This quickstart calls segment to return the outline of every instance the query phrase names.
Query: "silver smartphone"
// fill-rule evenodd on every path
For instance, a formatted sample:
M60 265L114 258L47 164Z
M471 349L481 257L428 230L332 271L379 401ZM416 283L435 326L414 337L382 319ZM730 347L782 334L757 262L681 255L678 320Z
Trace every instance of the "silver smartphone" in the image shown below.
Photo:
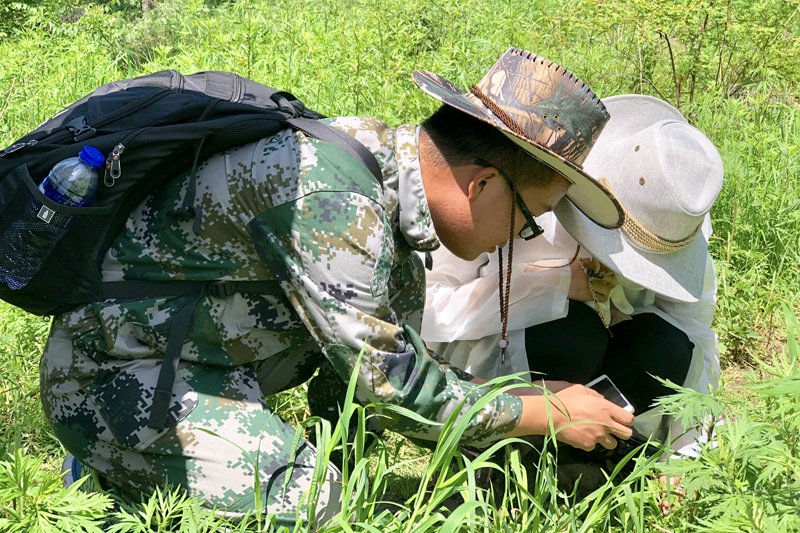
M634 408L631 403L630 403L607 375L603 374L586 384L585 386L598 392L602 395L609 401L622 408L630 413L634 413Z

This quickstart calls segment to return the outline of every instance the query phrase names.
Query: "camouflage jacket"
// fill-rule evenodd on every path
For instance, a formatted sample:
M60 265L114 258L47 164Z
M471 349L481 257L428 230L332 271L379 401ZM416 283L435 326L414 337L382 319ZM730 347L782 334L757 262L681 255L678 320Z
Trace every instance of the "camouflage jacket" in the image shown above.
M343 380L349 379L360 352L365 349L355 393L360 402L384 402L405 407L428 419L442 423L456 408L464 412L482 396L459 372L428 353L417 334L424 304L424 271L416 252L438 247L422 183L418 157L417 126L407 125L394 129L373 118L333 118L330 123L358 139L376 155L384 175L384 190L361 163L334 145L289 130L212 157L200 166L196 180L196 204L202 208L202 226L196 235L191 221L173 215L187 192L188 176L179 177L154 193L134 211L102 264L104 280L273 280L276 290L266 294L236 294L226 298L204 297L198 304L180 356L182 360L224 367L253 363L271 393L306 380L325 356ZM58 318L70 330L75 348L97 360L163 357L171 318L186 297L163 297L132 300L109 300L84 306ZM516 425L521 409L520 399L502 394L474 415L464 438L467 443L484 443L502 436ZM395 416L390 428L410 436L434 441L439 431L438 424L426 424Z

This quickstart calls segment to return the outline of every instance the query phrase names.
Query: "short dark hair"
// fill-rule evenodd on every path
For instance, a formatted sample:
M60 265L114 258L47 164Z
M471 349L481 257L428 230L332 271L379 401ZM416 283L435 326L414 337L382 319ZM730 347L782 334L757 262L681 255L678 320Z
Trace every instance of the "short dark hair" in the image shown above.
M450 106L443 105L425 120L421 124L448 164L453 166L473 164L477 157L487 161L513 176L520 188L531 186L543 188L549 186L554 178L555 172L548 166L531 156L492 125L473 117Z

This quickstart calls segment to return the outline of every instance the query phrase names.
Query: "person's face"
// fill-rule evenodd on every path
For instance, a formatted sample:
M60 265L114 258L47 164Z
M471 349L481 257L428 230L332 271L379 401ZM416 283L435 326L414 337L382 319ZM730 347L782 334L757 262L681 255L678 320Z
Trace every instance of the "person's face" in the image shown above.
M460 258L470 260L485 252L493 252L497 247L505 244L509 237L509 226L513 199L511 190L505 179L496 168L477 165L469 165L453 170L454 174L461 183L463 196L451 195L448 203L432 202L431 209L437 233L443 245ZM551 210L566 193L571 183L559 175L555 175L548 187L529 187L518 190L519 197L532 215L537 216ZM515 206L514 235L527 223L520 209Z

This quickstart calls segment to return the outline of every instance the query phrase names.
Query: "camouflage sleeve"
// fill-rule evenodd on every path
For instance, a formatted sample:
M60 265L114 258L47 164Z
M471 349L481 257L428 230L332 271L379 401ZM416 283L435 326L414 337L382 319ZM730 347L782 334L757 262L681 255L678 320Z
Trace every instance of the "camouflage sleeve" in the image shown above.
M420 331L423 312L425 306L426 274L420 258L416 253L410 253L406 259L397 260L393 268L389 285L390 305L395 314L397 323L410 327L416 331ZM467 381L472 381L475 377L460 368L452 364L426 345L427 353L435 359L439 364L447 367L455 373L460 380Z
M471 381L475 378L473 375L454 365L449 362L436 352L430 349L426 347L429 355L435 359L439 364L445 366L455 373L458 378L463 381Z
M441 422L455 411L465 412L482 396L473 384L462 381L453 371L429 355L415 331L400 325L390 304L388 288L392 265L393 236L380 203L363 193L364 187L340 185L339 190L319 189L266 210L251 221L247 228L260 255L274 273L279 276L292 306L343 380L348 380L362 349L364 353L358 376L356 394L360 403L385 402L405 407L431 420ZM502 394L478 413L463 436L465 443L480 445L504 436L517 425L521 410L520 399ZM318 148L313 169L304 169L304 183L314 183L314 169L324 168L329 172L339 171L352 175L365 172L354 159L349 166L342 156L326 158L325 151ZM393 420L392 429L412 437L435 441L439 431L439 425L420 424L405 418ZM330 177L316 176L319 182Z

